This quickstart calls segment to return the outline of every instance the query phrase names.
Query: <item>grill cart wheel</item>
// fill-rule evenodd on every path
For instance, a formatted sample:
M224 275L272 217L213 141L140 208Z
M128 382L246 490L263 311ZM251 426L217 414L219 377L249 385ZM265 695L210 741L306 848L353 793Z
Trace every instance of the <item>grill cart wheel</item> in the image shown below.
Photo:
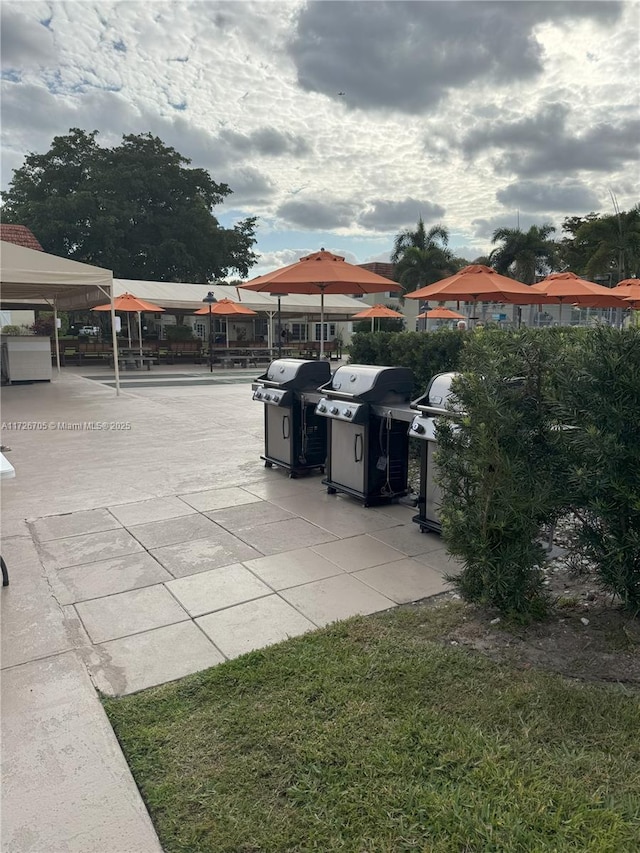
M265 461L264 466L265 468L269 468L269 469L273 467L273 463L269 461Z
M336 494L336 489L332 487L327 487L327 494Z

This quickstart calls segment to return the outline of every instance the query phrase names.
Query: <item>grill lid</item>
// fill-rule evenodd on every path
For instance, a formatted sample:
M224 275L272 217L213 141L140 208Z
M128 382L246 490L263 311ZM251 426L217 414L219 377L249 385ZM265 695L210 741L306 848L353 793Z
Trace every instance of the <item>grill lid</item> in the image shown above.
M290 358L275 359L270 365L266 373L259 377L258 381L269 387L277 387L300 391L317 389L320 385L328 381L331 376L331 370L328 362L319 360L309 360Z
M434 375L430 381L425 394L411 403L411 408L431 413L452 411L448 404L452 400L453 394L451 387L452 380L461 374L457 372L447 372ZM459 411L460 407L454 404L453 409Z
M357 365L347 365L338 368L329 382L321 388L330 397L345 399L356 399L362 402L381 402L408 400L415 380L411 369L400 367Z

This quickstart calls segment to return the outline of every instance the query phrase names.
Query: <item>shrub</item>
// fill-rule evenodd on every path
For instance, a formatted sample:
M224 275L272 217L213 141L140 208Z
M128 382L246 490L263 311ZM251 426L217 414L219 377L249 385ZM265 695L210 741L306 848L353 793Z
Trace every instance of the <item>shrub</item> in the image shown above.
M191 327L186 325L178 325L174 326L166 326L166 338L170 341L178 341L193 340L194 338L193 332Z
M465 339L465 333L452 330L440 330L432 333L405 332L397 333L380 332L355 334L349 347L350 361L353 363L378 365L403 366L411 369L415 377L414 396L422 394L434 374L456 369Z
M2 327L1 334L7 336L19 336L24 333L21 327L17 325L8 324Z
M546 611L546 600L541 569L544 552L539 540L542 527L553 519L562 503L562 467L552 423L551 409L558 359L556 342L541 331L524 329L516 332L488 329L470 336L460 365L463 375L454 381L455 392L464 414L456 425L448 419L439 419L436 434L440 445L435 455L439 467L438 478L443 491L440 513L444 537L451 552L462 559L464 567L454 583L466 599L497 607L501 612L523 616L540 616Z
M624 605L635 611L640 610L640 410L640 329L620 331L605 326L590 330L579 348L570 353L569 369L560 377L560 397L557 416L575 428L563 433L563 445L569 460L568 483L580 519L572 547L593 563L602 587L621 599Z

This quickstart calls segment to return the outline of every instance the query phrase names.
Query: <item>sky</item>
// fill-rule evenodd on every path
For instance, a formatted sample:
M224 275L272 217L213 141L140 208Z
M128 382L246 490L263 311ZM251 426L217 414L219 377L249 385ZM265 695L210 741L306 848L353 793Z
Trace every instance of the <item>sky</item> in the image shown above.
M134 2L39 2L2 0L2 93L1 102L2 188L6 187L28 152L46 153L53 138L75 127L99 131L98 143L117 146L123 134L151 132L234 191L214 213L225 228L248 216L257 216L257 263L250 275L262 274L323 247L355 263L389 259L395 235L419 222L447 227L454 252L470 260L489 252L494 229L552 222L559 238L565 216L614 213L612 194L623 211L638 203L640 180L640 6L638 2L475 1L415 2L267 2Z

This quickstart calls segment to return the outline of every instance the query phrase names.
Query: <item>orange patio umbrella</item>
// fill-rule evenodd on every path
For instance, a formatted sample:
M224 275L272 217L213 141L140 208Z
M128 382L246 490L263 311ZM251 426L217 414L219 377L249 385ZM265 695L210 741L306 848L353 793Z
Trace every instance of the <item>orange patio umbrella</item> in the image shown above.
M464 319L464 315L450 309L443 307L438 307L417 315L419 319Z
M493 268L484 265L474 264L468 266L451 276L407 294L404 298L415 299L424 299L437 298L441 301L452 300L475 303L479 301L518 304L536 304L540 299L540 294L532 293L530 286L496 272Z
M622 296L614 294L612 289L601 286L581 278L573 272L568 271L550 274L546 278L532 286L533 290L545 296L549 303L555 303L560 305L559 322L561 321L562 307L563 303L567 302L588 307L623 307Z
M257 316L257 312L228 298L225 297L217 302L201 308L193 312L197 315L214 315L223 316L227 318L240 315L245 316ZM229 347L229 331L227 322L226 327L226 346Z
M301 258L295 263L255 278L238 288L266 292L273 294L319 294L321 299L320 322L320 358L324 356L324 293L360 295L367 293L398 291L403 290L400 285L384 277L358 266L347 263L343 257L321 249L320 251Z
M166 311L161 307L156 305L142 300L127 292L114 299L114 310L127 313L128 339L130 349L131 347L131 334L129 320L129 313L138 313L139 338L140 355L142 358L142 338L141 315L143 312L152 313L160 313ZM111 311L111 304L93 307L92 311Z
M371 319L371 331L374 330L374 319L391 318L403 318L403 314L380 304L376 304L353 315L352 314L352 319Z
M428 320L458 320L465 319L463 315L445 307L440 306L417 315L418 319L427 319L427 331L428 329Z
M622 297L626 303L631 303L632 307L640 307L640 279L630 278L632 279L626 279L618 283L615 287L611 289L611 293Z

